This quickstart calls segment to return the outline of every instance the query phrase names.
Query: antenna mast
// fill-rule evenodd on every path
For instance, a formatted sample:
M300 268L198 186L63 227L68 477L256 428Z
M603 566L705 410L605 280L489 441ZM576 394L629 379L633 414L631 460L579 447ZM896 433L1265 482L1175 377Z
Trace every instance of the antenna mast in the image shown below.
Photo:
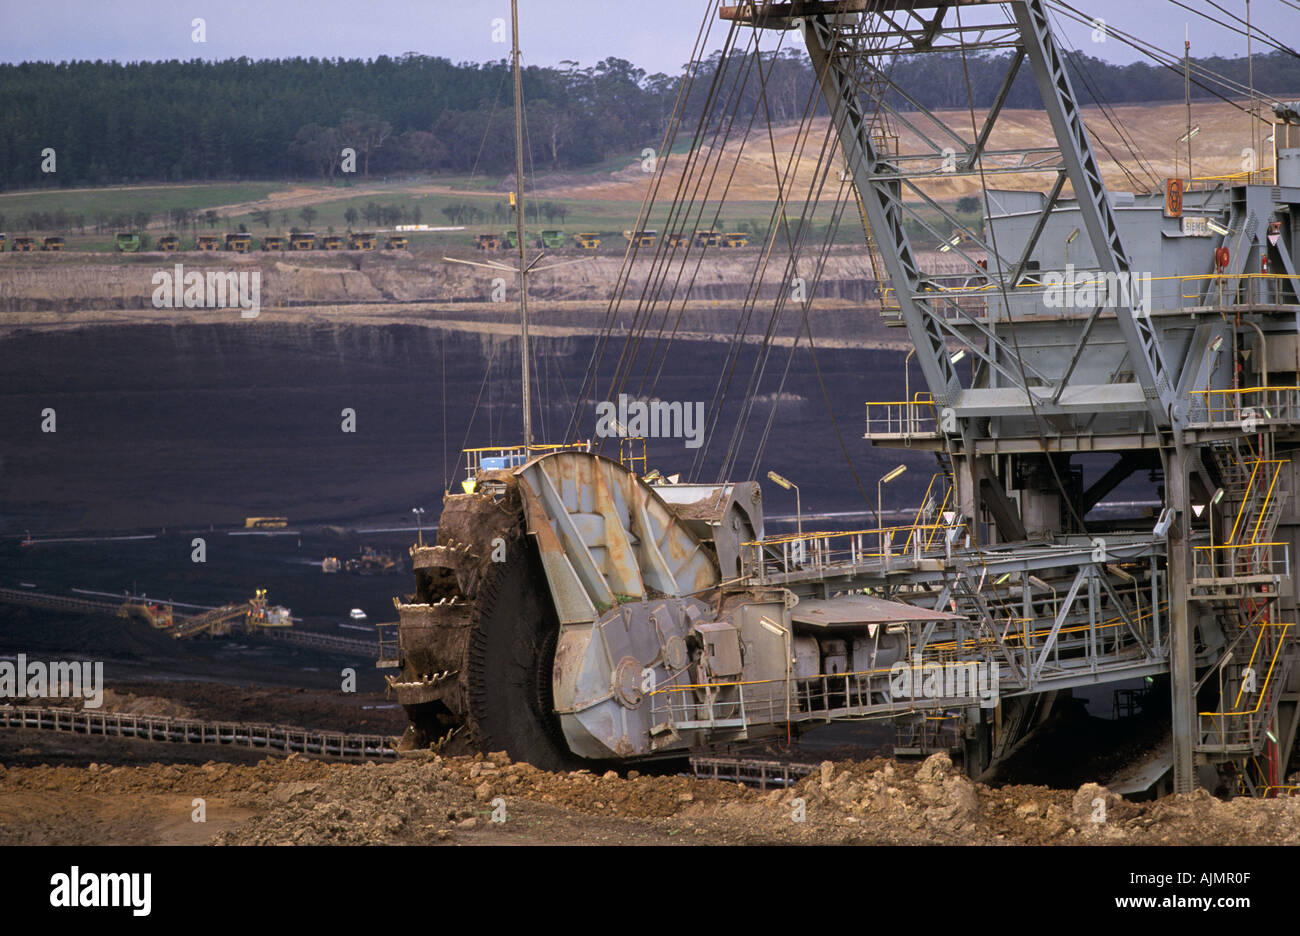
M525 232L523 168L524 164L523 155L524 140L523 133L522 89L517 6L517 0L511 0L513 79L514 94L516 187L515 212L517 250L518 248L521 334L522 399L523 441L526 457L533 442L532 429L530 379L530 348L528 326L527 295L527 268L525 260Z
M1188 177L1187 189L1190 190L1194 176L1192 169L1192 116L1190 92L1190 41L1189 24L1185 23L1184 64L1186 115L1187 124L1186 130Z

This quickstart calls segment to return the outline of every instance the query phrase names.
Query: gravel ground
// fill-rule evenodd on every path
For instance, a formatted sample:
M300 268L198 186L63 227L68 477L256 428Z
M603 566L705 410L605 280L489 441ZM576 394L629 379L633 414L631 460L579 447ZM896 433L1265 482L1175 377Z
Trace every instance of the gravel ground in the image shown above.
M60 767L0 767L0 844L183 843L244 844L769 844L1300 844L1300 799L1219 801L1203 791L1140 804L1128 802L1095 783L1064 791L1035 786L985 787L957 773L946 755L936 754L917 766L885 760L827 762L791 789L761 792L730 783L625 772L553 774L511 762L502 754L450 757L424 754L385 764L331 764L294 756L237 764ZM192 821L198 799L203 801L206 822Z

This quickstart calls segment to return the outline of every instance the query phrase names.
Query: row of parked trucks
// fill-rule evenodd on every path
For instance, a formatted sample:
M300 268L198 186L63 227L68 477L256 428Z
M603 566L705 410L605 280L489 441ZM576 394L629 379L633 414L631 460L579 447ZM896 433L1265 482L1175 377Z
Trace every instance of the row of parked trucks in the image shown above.
M18 252L47 251L62 251L65 246L65 239L60 236L49 236L41 238L25 236L14 237L10 242L6 234L0 233L0 252L8 246L11 251Z
M691 235L680 233L662 235L665 245L671 247L687 247L693 241L696 246L704 247L740 248L749 246L749 235L744 232L722 232L709 230L695 232ZM481 233L476 236L475 247L483 251L517 249L517 239L515 230L508 230L501 234L491 233ZM539 232L534 244L541 248L558 249L569 245L565 234L561 230L545 229ZM571 246L581 250L598 250L602 243L602 235L597 232L581 232L572 234ZM659 236L656 230L623 231L623 236L633 247L653 247Z
M308 232L285 235L266 235L260 239L260 250L267 251L344 250L373 251L381 241L377 234L368 232L320 235ZM214 234L201 234L196 236L191 250L204 252L225 250L243 254L254 248L253 236L246 233L228 233L223 236ZM65 238L58 236L37 237L21 236L10 239L0 232L0 252L8 247L13 252L50 251L61 251L65 249ZM120 252L140 252L142 245L140 234L132 232L122 232L115 236L115 249ZM182 250L181 239L173 234L158 237L155 249L162 252L178 252ZM398 234L383 237L383 249L405 250L408 246L408 237Z
M355 232L344 235L333 234L319 235L313 232L298 232L285 235L264 235L260 240L260 250L275 252L322 250L331 251L351 250L374 251L380 244L380 237L372 232ZM253 249L254 243L252 235L245 233L226 233L223 238L218 235L197 235L192 249L203 252L225 250L242 254ZM119 251L134 252L139 250L138 236L118 234L116 247ZM179 238L173 235L164 235L157 240L157 249L163 252L175 252L181 249ZM382 248L403 250L408 248L408 237L398 234L383 237Z
M285 252L314 250L337 251L347 250L372 251L379 247L379 235L369 232L319 235L310 231L285 235L264 235L260 241L260 250ZM681 233L664 235L665 246L686 248L692 241L699 247L743 248L749 245L748 234L743 232L696 231L692 236ZM200 234L195 237L192 250L206 252L225 250L238 253L247 253L255 247L252 235L245 233L228 233L223 236L214 234ZM32 237L13 237L9 249L16 252L43 251L62 251L66 244L62 236ZM483 233L476 236L475 247L483 252L517 248L515 231L507 231L503 234ZM560 230L542 230L534 243L540 248L559 249L567 245L567 236ZM659 235L655 230L623 231L623 236L632 246L644 248L654 247ZM596 231L572 234L572 246L582 250L599 250L603 237ZM140 235L132 231L116 234L115 249L120 252L139 252L142 246ZM178 252L182 250L180 238L175 235L163 235L158 238L155 249L162 252ZM382 249L403 250L408 248L408 238L400 233L383 237ZM0 234L0 252L6 248L6 234Z

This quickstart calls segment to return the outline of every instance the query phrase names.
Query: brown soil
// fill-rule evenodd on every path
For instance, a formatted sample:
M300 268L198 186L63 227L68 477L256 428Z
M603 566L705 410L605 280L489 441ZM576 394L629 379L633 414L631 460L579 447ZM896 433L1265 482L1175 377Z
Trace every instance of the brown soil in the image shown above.
M1241 139L1249 136L1249 117L1225 101L1205 101L1192 104L1192 123L1205 127L1193 146L1193 173L1200 177L1241 172ZM1112 108L1115 119L1158 176L1175 175L1173 141L1186 130L1187 112L1184 103L1123 104ZM639 159L619 171L607 175L540 177L536 197L638 202L644 197L648 176L641 169ZM750 139L737 160L738 139L720 159L725 174L736 168L729 185L730 200L766 200L778 198L778 176L774 169L773 149L764 129ZM1106 186L1124 192L1151 185L1153 180L1139 171L1136 185L1110 154L1120 159L1133 172L1135 162L1126 144L1096 107L1082 107L1082 112ZM1050 145L1054 138L1044 111L1031 109L1007 109L1000 115L989 141L990 150ZM786 192L807 193L813 185L826 127L825 118L813 121L793 181L786 181ZM979 193L979 176L925 183L925 191L933 197L946 199ZM797 125L774 126L775 161L784 177L791 153L798 149ZM1010 174L989 178L990 188L1047 188L1051 180L1043 174ZM936 110L938 117L966 138L973 138L972 115L968 109ZM675 191L684 157L670 157L661 191ZM903 152L925 152L916 133L895 125ZM939 136L927 119L913 116L916 126L933 139ZM1181 175L1186 175L1186 147L1179 153ZM977 110L974 123L981 123L985 114ZM984 168L995 168L997 160L989 159ZM842 164L842 157L836 152L836 164Z
M407 723L403 709L382 707L396 704L381 693L341 693L307 689L242 687L208 682L158 683L118 683L119 691L149 692L167 696L159 701L168 706L180 706L192 712L192 717L216 721L282 724L315 729L344 731L355 733L400 735Z
M0 768L0 844L20 843L413 844L611 843L816 844L1300 844L1300 799L1219 801L1203 792L1142 804L1129 803L1093 783L1072 791L1020 785L993 790L956 774L947 756L939 753L916 767L884 760L828 762L791 790L762 793L730 783L638 774L547 773L498 755L449 758L422 755L387 764L330 764L294 756L246 765L232 764ZM207 823L191 820L195 797L206 801ZM802 800L804 821L795 820Z

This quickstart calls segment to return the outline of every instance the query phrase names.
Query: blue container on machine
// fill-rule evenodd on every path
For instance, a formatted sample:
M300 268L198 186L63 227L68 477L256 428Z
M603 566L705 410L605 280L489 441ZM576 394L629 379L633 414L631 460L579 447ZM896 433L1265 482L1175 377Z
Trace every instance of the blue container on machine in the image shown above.
M480 470L486 471L497 470L507 470L525 464L526 458L523 454L514 454L516 455L483 457L480 462Z

